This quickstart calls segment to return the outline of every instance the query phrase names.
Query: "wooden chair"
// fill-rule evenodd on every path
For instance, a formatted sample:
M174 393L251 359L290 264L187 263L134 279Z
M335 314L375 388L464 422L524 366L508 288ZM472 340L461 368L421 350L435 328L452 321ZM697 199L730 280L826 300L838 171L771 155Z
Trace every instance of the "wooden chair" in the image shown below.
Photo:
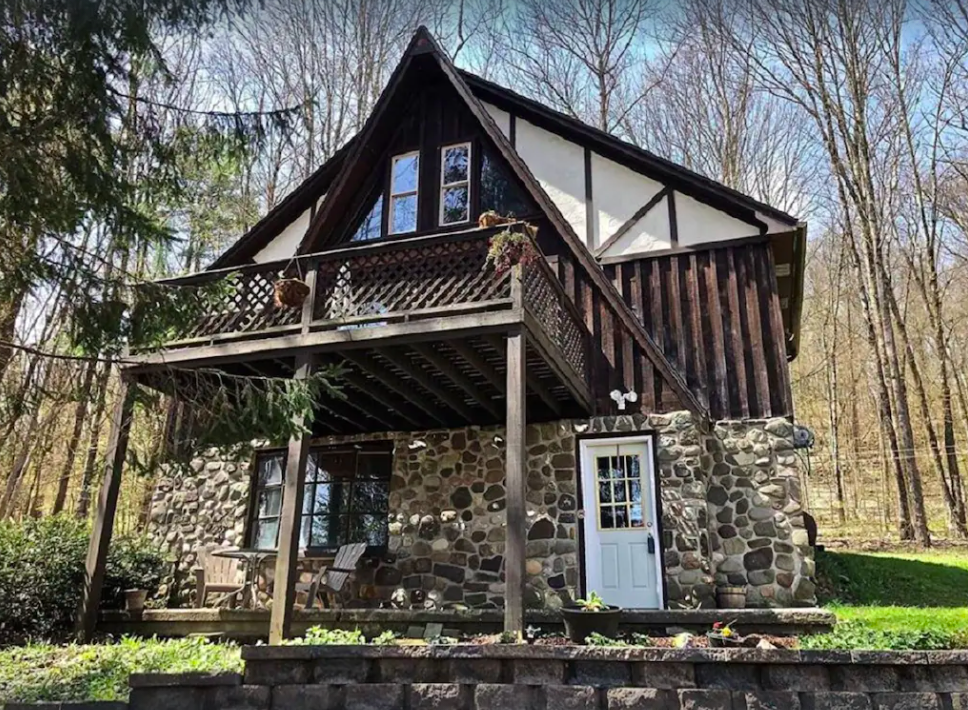
M317 598L321 599L323 608L329 608L328 596L332 595L336 599L351 576L355 573L357 565L366 550L366 543L355 543L346 545L340 547L332 565L322 567L317 573L309 585L296 583L296 591L307 591L307 600L304 609L312 609L315 605Z
M239 560L230 558L216 556L212 554L215 550L198 549L197 565L194 569L196 577L196 608L203 608L208 595L214 593L224 594L216 602L216 606L223 601L227 601L229 607L234 609L237 595L245 590L245 584L241 579Z

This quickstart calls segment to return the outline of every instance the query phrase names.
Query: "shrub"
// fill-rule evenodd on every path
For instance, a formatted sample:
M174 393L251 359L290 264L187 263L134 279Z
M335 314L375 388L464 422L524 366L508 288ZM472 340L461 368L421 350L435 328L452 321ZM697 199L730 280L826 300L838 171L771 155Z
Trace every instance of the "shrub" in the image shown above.
M63 515L39 519L0 523L0 644L18 643L30 639L61 639L70 631L84 582L84 563L89 537L89 529L86 523ZM137 537L119 537L110 547L102 597L106 606L119 606L123 600L123 589L145 588L152 592L156 590L166 564L163 556L144 539Z

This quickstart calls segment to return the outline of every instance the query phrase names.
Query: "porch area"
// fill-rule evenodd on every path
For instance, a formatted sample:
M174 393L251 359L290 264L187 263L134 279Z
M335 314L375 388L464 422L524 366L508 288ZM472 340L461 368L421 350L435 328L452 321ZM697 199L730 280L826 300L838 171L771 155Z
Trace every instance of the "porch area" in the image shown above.
M78 635L90 638L97 625L100 593L131 422L135 390L140 386L168 392L191 388L193 383L222 374L306 378L319 367L337 366L339 394L317 400L311 435L290 439L285 457L270 612L250 611L268 624L266 635L274 644L296 632L295 604L305 479L312 442L322 437L387 437L387 432L425 432L443 428L500 428L491 445L499 447L502 498L491 525L501 529L502 609L489 612L517 635L524 629L527 467L526 424L591 415L593 403L588 328L535 244L536 258L499 271L486 259L493 228L346 247L295 259L223 271L211 271L165 282L197 316L155 350L134 353L122 376L126 392L113 415L106 470L87 562L87 586L78 618ZM273 298L276 280L298 275L310 289L301 308L280 307Z
M389 609L317 609L310 611L299 610L295 613L292 624L293 634L300 635L313 626L351 630L358 629L369 638L388 630L405 637L423 638L429 630L439 635L460 637L501 632L503 628L503 616L500 610L474 609L419 610ZM717 622L728 621L746 633L782 636L829 632L836 621L833 611L817 608L792 608L788 609L751 609L729 610L707 609L624 610L621 625L622 632L661 635L685 630L704 634ZM99 632L115 635L132 634L140 636L176 637L200 635L252 642L268 638L270 612L266 610L204 609L157 609L135 616L122 611L103 611L98 626ZM563 627L559 613L552 609L530 609L525 612L525 623L548 633L562 633Z

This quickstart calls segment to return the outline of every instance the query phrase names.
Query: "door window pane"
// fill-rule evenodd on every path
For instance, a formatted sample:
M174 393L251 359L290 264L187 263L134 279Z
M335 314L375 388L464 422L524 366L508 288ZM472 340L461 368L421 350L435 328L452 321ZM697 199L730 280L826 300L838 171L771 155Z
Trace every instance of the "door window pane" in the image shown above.
M598 483L599 523L601 529L624 529L645 526L640 460L639 455L621 455L623 456L596 457L596 464Z

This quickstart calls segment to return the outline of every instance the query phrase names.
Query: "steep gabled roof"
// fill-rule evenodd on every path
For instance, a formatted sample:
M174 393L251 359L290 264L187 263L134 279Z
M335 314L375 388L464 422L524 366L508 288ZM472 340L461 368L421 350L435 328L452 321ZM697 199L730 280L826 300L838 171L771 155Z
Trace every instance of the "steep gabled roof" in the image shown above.
M665 356L628 306L568 222L514 149L446 54L442 51L425 27L419 27L354 145L333 182L326 201L317 213L299 247L299 253L310 253L321 238L342 217L338 213L342 198L361 186L365 178L369 143L381 128L387 134L395 119L387 107L403 105L405 97L399 95L402 81L416 57L428 55L477 120L507 164L561 236L574 258L584 270L650 360L685 406L701 416L708 417L708 406L688 386L684 377Z
M458 70L461 77L478 98L596 152L681 192L751 223L762 222L756 218L756 211L794 227L800 220L785 212L642 148L622 140L615 136L465 70Z
M317 202L326 192L337 174L356 139L354 136L331 157L274 207L248 231L243 235L206 268L214 269L238 266L251 262L256 254L267 246L271 241L300 215Z

